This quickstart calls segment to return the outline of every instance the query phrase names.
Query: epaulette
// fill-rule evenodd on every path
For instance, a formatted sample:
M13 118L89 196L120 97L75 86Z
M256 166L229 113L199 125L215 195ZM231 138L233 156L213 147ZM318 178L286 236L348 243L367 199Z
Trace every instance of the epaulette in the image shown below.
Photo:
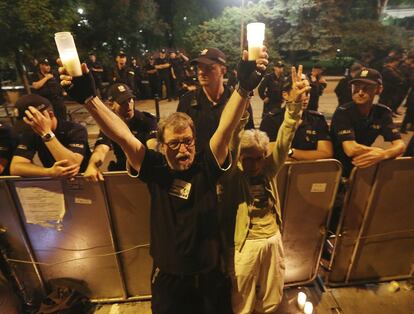
M393 111L387 106L379 103L374 105L375 106L382 109L387 111L389 112Z
M283 108L276 108L266 113L266 114L270 116L275 116L281 114L283 114L284 111Z
M197 102L196 98L198 89L194 91L188 91L180 97L179 102L179 103L184 104L187 106L189 106L193 107L197 106Z
M312 110L308 110L308 113L312 115L321 116L319 117L324 117L324 114L318 111Z
M347 103L346 103L338 107L339 110L345 110L343 111L350 109L354 103L353 102L349 102Z

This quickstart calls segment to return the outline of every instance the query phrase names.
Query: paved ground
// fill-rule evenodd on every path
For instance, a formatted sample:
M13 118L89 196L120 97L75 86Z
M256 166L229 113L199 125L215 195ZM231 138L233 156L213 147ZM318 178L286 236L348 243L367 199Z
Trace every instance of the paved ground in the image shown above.
M410 289L411 285L401 281L401 289L396 292L390 292L390 283L384 283L377 285L364 285L356 287L334 288L322 288L316 284L312 286L299 288L304 291L305 291L315 307L314 313L321 314L407 314L414 313L414 292ZM96 314L115 314L119 313L124 314L151 314L150 301L137 302L101 305L96 309ZM328 82L328 87L325 93L320 100L320 111L323 112L329 121L337 105L337 101L332 89L336 86L337 78L331 78ZM298 288L290 288L285 291L284 299L276 314L297 314L301 313L296 306L296 297L299 290ZM98 129L91 119L88 119L87 113L81 110L74 115L79 119L87 123L89 132L92 138L96 137ZM162 118L175 111L177 106L178 101L168 102L164 100L160 102L160 114ZM254 119L257 127L260 123L260 119L262 112L262 103L259 97L256 96L252 98L252 106L254 114ZM137 109L148 111L155 114L155 108L154 101L150 100L137 102ZM374 144L383 147L387 145L380 139ZM407 142L413 133L413 131L402 137ZM397 124L401 123L401 116L394 120Z

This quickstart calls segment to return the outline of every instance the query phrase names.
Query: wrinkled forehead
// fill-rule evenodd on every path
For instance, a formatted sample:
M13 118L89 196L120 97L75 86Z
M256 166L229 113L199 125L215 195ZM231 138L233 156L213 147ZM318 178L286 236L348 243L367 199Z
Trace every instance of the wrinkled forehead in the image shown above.
M189 137L193 137L193 132L191 128L188 124L181 124L177 125L170 125L165 127L163 136L165 142L168 142L172 140L185 138Z

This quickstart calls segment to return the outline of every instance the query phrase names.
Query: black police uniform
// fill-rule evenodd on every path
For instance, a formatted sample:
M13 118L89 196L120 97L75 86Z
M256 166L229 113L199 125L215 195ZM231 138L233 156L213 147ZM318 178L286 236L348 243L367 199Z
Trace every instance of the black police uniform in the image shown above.
M383 90L380 96L379 102L391 108L393 112L396 112L400 104L401 92L403 87L404 79L401 74L398 70L390 66L384 66L382 73L383 86Z
M310 84L311 88L310 93L309 103L307 108L310 110L318 111L319 101L320 96L322 95L324 90L327 86L326 82L325 84L320 82L321 76L319 75L318 74L315 81L310 80ZM311 74L309 74L309 79L311 76Z
M163 154L150 150L146 150L138 178L147 184L151 197L151 241L150 252L154 262L154 267L152 275L152 309L154 314L161 313L180 313L184 314L203 313L231 313L230 306L229 286L225 285L226 280L223 273L219 269L219 233L216 186L218 179L224 171L217 163L211 149L207 146L207 150L197 154L191 167L184 171L172 171L169 167ZM230 166L226 164L223 168Z
M414 136L412 136L407 146L406 151L405 150L404 156L409 157L414 157Z
M181 57L177 57L173 59L170 59L170 63L176 77L175 79L172 79L171 83L174 97L178 97L180 88L182 84L185 79L185 62Z
M116 66L115 66L111 74L111 79L110 81L115 84L116 83L122 83L128 85L131 90L135 91L136 87L135 86L135 73L133 69L129 67L126 66L120 69Z
M4 171L0 174L1 176L5 176L10 175L9 171L11 159L12 159L15 148L17 145L17 139L11 127L8 126L0 123L0 159L4 159L7 161L7 165L5 166Z
M69 121L59 121L56 129L54 132L56 137L62 145L73 152L80 154L84 157L80 168L80 172L85 171L91 154L88 143L88 136L86 128L79 124ZM40 160L45 168L51 168L56 161L46 146L41 137L31 130L29 130L24 132L19 140L19 144L16 149L14 155L23 157L32 160L37 151Z
M302 122L297 129L294 136L291 147L300 150L317 150L318 141L324 140L329 141L330 139L328 125L322 113L309 110L304 110L302 116ZM270 141L275 141L277 137L278 131L283 122L285 113L285 108L277 109L269 113L262 121L260 126L260 130L265 132L268 134Z
M126 123L131 131L138 140L145 145L148 140L152 138L156 138L157 130L157 121L155 117L149 113L135 110L133 118L127 121ZM116 162L111 162L107 170L112 171L122 171L126 169L126 161L127 159L125 154L121 147L116 143L110 139L101 131L95 144L95 147L101 144L103 144L113 149L116 158Z
M159 90L161 94L162 92L162 86L163 82L165 83L167 95L167 98L170 99L172 98L171 81L171 67L166 67L168 68L158 69L159 81ZM169 59L165 57L166 58L159 58L155 59L155 65L159 65L163 64L170 63Z
M331 124L331 136L334 146L335 158L342 162L343 168L343 176L348 178L353 167L352 162L352 158L348 157L345 153L342 146L342 142L347 141L355 141L361 145L371 146L379 135L383 136L385 141L392 141L401 139L400 134L393 123L391 110L386 106L379 104L374 104L369 115L365 117L361 115L356 104L352 102L337 108L333 116Z
M350 82L353 78L349 75L347 75L339 81L334 91L337 97L338 101L338 106L341 106L347 103L352 102L352 90Z
M210 101L202 88L198 88L197 90L188 92L181 97L177 108L177 112L183 112L189 115L192 119L194 123L196 131L196 150L199 151L205 148L206 144L208 146L210 139L216 130L219 124L221 114L232 93L232 89L225 88L223 94L216 104L214 104ZM245 129L254 128L253 117L251 105L248 110L250 114L250 119Z
M96 69L103 70L103 66L98 62L97 61L93 62L90 60L88 60L87 65L90 70L95 81L96 88L97 88L100 93L101 97L103 97L103 90L102 83L103 75L103 71L96 71Z
M46 98L52 103L54 113L57 118L62 121L67 119L67 114L65 104L64 106L63 90L57 78L54 77L48 80L47 80L45 84L39 89L33 89L34 93ZM39 81L45 77L41 72L38 72L35 81Z
M266 75L263 80L260 84L258 88L259 95L262 100L269 97L269 102L263 105L263 112L262 117L269 112L275 109L280 108L283 101L282 92L285 85L289 82L289 78L283 74L281 76L277 77L274 72Z
M159 86L160 86L158 70L154 73L148 73L148 71L151 71L156 70L155 66L150 64L149 61L144 67L144 69L148 78L150 85L152 96L153 97L155 97L155 95L162 96L160 95Z

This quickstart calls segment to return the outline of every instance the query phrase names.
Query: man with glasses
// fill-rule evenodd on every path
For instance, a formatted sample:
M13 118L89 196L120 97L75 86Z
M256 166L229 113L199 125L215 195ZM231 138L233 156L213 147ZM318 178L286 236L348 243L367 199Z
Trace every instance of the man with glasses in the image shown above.
M177 109L178 112L183 112L189 115L194 122L197 136L196 150L199 151L208 144L213 134L217 129L223 108L228 101L233 90L224 85L224 76L227 72L226 63L226 57L224 53L218 49L214 48L208 48L203 50L197 58L191 61L192 64L197 65L197 75L200 86L194 91L190 91L180 97L179 103ZM249 125L254 127L251 108L249 106L250 118Z
M290 160L312 160L330 158L333 156L333 148L330 140L328 124L323 114L319 112L307 109L310 96L309 91L301 95L302 109L302 114L299 125L292 142L291 148L289 149L288 156ZM260 126L260 130L266 132L271 142L276 141L277 136L284 119L286 107L279 109L275 109L270 112L263 119ZM289 86L284 87L282 93L284 101L287 101L288 91L291 87L289 83Z
M160 152L149 149L133 135L126 124L95 95L94 83L85 64L82 65L84 76L77 78L68 77L64 68L60 69L62 84L72 98L83 104L93 117L106 135L121 146L127 157L129 168L135 169L138 173L137 177L147 184L151 197L151 246L150 250L154 263L152 278L152 310L153 314L164 313L215 313L231 313L229 301L229 290L219 264L220 246L216 186L218 179L230 166L232 162L228 147L232 133L246 108L250 92L257 87L267 66L267 54L263 49L261 58L256 61L248 61L247 50L243 54L243 59L239 66L239 87L231 96L223 111L219 124L204 151L195 154L196 134L193 122L189 116L183 113L174 113L159 124L157 136L160 146Z
M351 171L354 166L362 168L368 167L386 159L394 158L401 155L405 149L405 145L401 138L400 133L393 123L391 110L386 106L379 104L374 104L374 97L382 92L382 78L380 73L374 69L364 68L356 74L353 80L349 81L352 86L352 96L353 102L344 105L337 108L333 116L331 126L331 135L334 145L335 158L342 162L343 166L343 176L348 177ZM391 147L386 149L371 146L379 135L382 135L385 141L391 142Z
M147 112L142 112L135 109L135 98L129 87L125 84L118 83L111 86L108 91L108 97L111 109L126 123L128 127L137 139L151 149L155 149L157 144L156 138L157 122L154 116ZM100 170L101 165L103 164L110 149L113 149L116 161L111 161L108 167L108 171L119 171L126 170L126 157L120 146L115 142L110 139L101 131L100 132L87 168L84 174L84 178L88 181L95 182L103 180L103 176Z

